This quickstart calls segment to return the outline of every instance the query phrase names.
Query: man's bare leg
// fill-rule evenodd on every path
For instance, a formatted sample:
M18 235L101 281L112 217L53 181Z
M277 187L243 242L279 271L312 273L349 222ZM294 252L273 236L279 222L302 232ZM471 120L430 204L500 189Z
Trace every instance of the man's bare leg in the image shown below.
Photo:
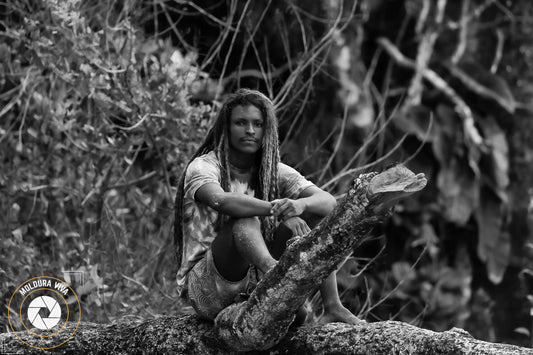
M365 323L365 321L358 318L345 307L343 306L339 296L337 286L336 271L333 271L321 285L320 290L323 302L324 312L322 316L319 320L320 323L342 322L352 324Z
M358 318L345 307L343 306L339 296L337 286L336 271L333 271L323 282L319 289L323 300L324 312L319 322L323 323L338 322L342 322L350 324L357 324L365 321ZM272 255L277 259L279 259L286 247L287 240L291 238L292 234L290 230L284 226L280 226L276 232L274 242L271 248ZM311 229L317 225L324 216L311 215L306 213L301 216L306 222ZM304 308L302 307L299 311L301 319Z
M261 232L260 222L258 218L250 218L232 219L228 224L219 234L212 244L212 248L213 258L218 271L223 277L230 281L237 281L242 279L246 274L250 265L254 265L263 272L270 270L277 262L271 255L266 245Z

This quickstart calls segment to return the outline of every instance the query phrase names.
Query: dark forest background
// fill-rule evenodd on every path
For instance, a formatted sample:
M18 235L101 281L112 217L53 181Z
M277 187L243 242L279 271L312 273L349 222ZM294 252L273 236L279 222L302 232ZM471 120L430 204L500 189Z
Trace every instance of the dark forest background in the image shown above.
M532 346L533 260L533 5L529 0L435 0L314 1L292 0L106 0L0 0L0 289L4 314L15 287L32 277L51 274L72 284L82 301L82 320L108 323L126 317L138 320L192 311L178 298L174 287L177 268L173 248L173 204L176 182L186 163L203 138L225 95L242 86L260 89L274 100L279 115L282 159L332 194L341 195L355 175L400 162L430 178L427 189L398 205L393 216L358 249L337 274L344 304L369 321L395 319L438 331L460 326L479 339ZM317 298L308 303L317 318L321 314ZM8 331L7 316L2 318L3 331Z

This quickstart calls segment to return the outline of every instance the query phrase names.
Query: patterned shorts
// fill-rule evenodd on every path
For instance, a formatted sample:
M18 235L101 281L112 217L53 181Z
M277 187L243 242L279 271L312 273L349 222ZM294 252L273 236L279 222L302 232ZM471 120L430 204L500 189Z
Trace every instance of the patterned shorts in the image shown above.
M213 320L221 310L234 303L240 294L249 292L252 283L250 281L251 277L250 275L252 268L242 280L234 282L224 279L219 273L214 264L212 253L210 248L199 262L193 267L188 276L188 297L193 307L198 315L203 318Z

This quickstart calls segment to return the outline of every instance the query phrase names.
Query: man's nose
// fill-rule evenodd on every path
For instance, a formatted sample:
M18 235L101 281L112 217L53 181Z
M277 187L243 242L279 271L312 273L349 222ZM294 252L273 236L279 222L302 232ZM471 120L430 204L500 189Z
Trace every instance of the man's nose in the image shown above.
M246 132L249 133L255 133L255 129L252 123L248 124L246 126Z

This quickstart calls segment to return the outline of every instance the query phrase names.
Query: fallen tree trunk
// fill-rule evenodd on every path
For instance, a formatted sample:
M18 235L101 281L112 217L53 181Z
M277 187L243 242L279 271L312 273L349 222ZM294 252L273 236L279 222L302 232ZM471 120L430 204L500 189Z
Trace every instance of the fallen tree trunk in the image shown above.
M68 353L143 353L197 353L210 354L259 349L263 349L262 353L293 353L402 354L533 354L531 350L509 345L494 344L476 340L460 329L439 333L392 321L353 325L336 323L322 326L306 326L292 332L287 331L297 309L327 276L385 215L393 202L425 187L426 180L422 174L416 175L404 167L397 166L379 174L374 173L363 175L356 179L353 186L334 211L306 236L293 241L276 266L265 275L247 301L236 304L224 309L215 321L215 326L211 323L202 321L193 316L169 317L146 321L140 324L122 323L112 325L84 324L79 328L72 338L53 351ZM1 350L9 352L41 352L22 343L14 333L0 335ZM43 349L63 342L76 325L68 325L64 331L52 337L43 335L53 334L41 331L32 344Z
M505 344L490 343L474 339L464 331L456 328L445 332L434 332L396 321L385 321L358 325L350 325L339 323L324 325L305 326L289 332L283 340L271 349L254 353L263 354L421 354L443 355L451 354L464 355L505 354L533 354L533 350ZM28 347L12 333L0 334L0 352L7 353L42 354L50 353L59 354L183 354L229 354L233 351L225 349L218 338L212 323L200 320L194 316L166 317L145 321L139 324L125 323L110 325L87 323L81 324L74 337L58 348L46 351ZM52 342L58 341L43 337L36 346L44 348ZM64 334L70 334L75 324L69 324Z

